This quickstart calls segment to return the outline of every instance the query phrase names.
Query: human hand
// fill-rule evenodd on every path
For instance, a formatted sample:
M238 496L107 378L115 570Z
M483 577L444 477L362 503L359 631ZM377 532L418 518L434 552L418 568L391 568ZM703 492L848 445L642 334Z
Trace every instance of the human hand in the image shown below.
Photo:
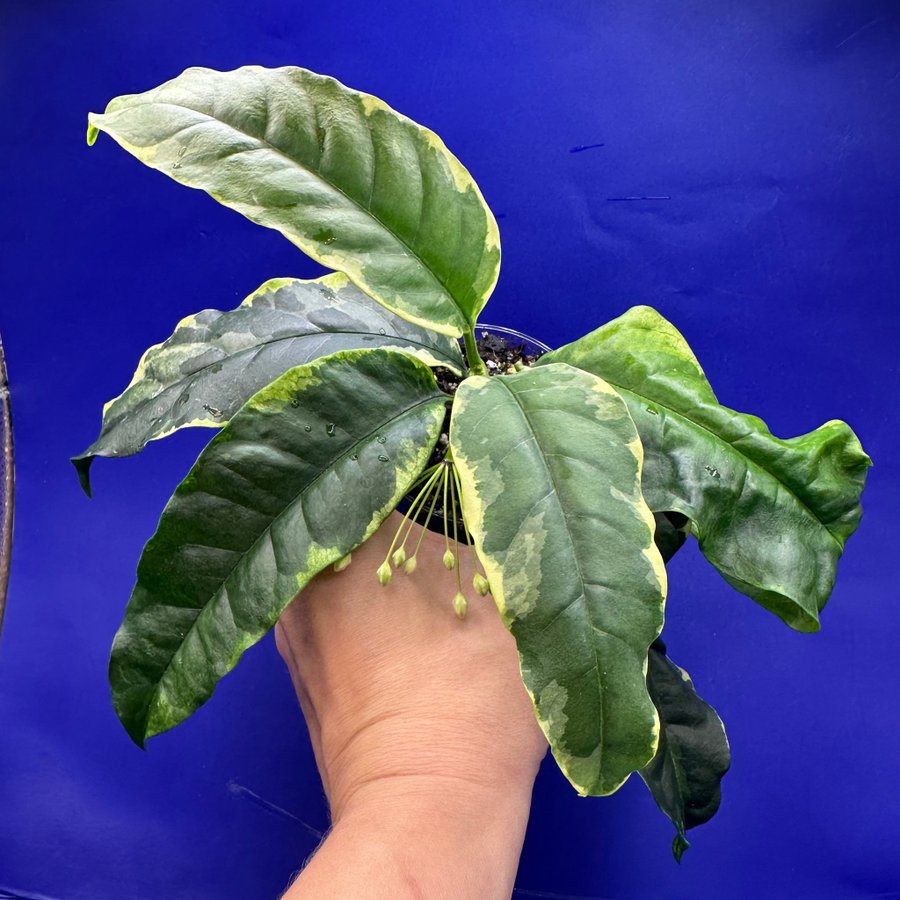
M520 676L514 641L504 627L491 597L482 598L470 589L468 613L461 621L454 613L455 574L442 566L443 538L426 532L414 575L397 572L388 586L380 586L374 574L385 557L401 517L395 512L378 532L353 554L351 566L339 575L329 570L316 578L288 608L276 628L277 645L288 666L307 722L336 831L342 823L378 822L378 834L389 844L391 834L402 840L406 868L427 879L413 846L421 839L434 857L438 848L448 864L463 856L471 893L460 883L446 884L447 896L499 897L512 886L528 812L533 781L547 746ZM460 571L464 586L471 584L474 569L470 551L460 547ZM477 868L481 858L495 892L487 892ZM296 884L297 889L325 853L322 849ZM441 873L426 896L440 896Z

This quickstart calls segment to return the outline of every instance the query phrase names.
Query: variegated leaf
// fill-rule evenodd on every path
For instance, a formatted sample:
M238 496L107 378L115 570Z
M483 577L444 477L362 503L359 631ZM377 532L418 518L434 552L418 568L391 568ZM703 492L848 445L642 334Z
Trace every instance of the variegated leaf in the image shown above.
M553 365L495 378L473 377L462 382L454 399L450 440L452 458L460 474L464 515L501 614L517 643L523 677L558 765L581 794L609 794L652 758L657 746L658 718L645 683L647 649L662 627L666 579L663 562L653 541L654 521L640 493L642 449L624 401L602 380L567 365Z
M861 515L859 500L870 461L850 428L844 422L832 420L809 434L783 441L771 434L762 420L721 406L684 338L670 323L649 307L636 307L596 331L539 359L538 365L565 362L606 379L627 401L646 452L642 489L653 511L677 511L690 519L702 552L729 582L800 631L819 630L819 614L832 590L838 560Z
M461 374L464 364L457 341L415 325L379 306L338 272L316 280L276 279L268 281L232 311L205 310L181 321L169 339L150 348L142 357L134 377L125 392L104 406L101 434L89 448L73 460L86 492L90 495L89 470L94 457L124 457L139 452L147 443L187 426L222 427L248 398L289 368L344 349L392 346L410 353L427 364L444 366Z
M471 328L496 283L501 259L497 224L472 177L434 133L399 114L377 98L347 88L334 79L293 67L274 69L248 66L226 73L195 67L153 90L112 100L104 113L89 115L88 143L93 143L99 130L107 133L138 159L187 186L201 189L259 224L277 230L315 260L344 273L367 294L408 320L456 337Z
M205 449L164 510L157 531L143 551L135 587L113 647L109 671L115 709L130 735L138 744L184 720L211 695L218 680L236 665L242 653L274 625L283 609L316 573L345 556L374 532L424 467L444 420L446 400L428 367L400 351L378 349L344 351L292 369L251 398Z

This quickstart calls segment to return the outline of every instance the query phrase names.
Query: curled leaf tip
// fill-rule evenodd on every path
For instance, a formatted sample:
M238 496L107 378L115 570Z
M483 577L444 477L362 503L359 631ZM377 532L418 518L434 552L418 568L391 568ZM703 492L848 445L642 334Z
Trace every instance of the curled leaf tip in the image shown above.
M340 572L346 569L350 564L352 560L352 554L348 553L348 554L340 559L335 563L333 568L336 573Z
M77 456L70 459L76 470L82 489L88 498L92 498L92 491L90 481L90 467L94 457L88 456Z
M86 136L87 146L93 146L99 134L99 129L89 120L87 128Z
M673 839L672 848L673 855L677 863L681 863L684 852L690 847L690 843L686 839L681 833L677 833Z
M392 575L390 564L386 560L377 571L377 577L379 582L382 586L386 586L390 582Z

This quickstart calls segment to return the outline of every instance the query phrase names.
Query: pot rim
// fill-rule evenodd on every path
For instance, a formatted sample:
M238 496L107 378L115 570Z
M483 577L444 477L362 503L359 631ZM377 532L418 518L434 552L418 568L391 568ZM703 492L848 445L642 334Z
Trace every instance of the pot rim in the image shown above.
M480 329L490 330L488 331L499 333L505 336L512 336L541 350L545 353L551 352L552 348L540 341L523 332L505 326L501 326L479 321L474 327L475 333Z

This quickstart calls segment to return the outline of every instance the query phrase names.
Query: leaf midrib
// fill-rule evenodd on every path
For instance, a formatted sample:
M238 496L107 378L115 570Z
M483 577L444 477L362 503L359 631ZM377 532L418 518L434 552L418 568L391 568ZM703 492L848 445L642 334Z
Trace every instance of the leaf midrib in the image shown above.
M370 209L363 206L356 200L351 197L341 188L323 177L319 172L307 167L264 138L250 133L224 120L189 106L165 101L154 100L134 103L124 109L131 109L141 106L166 106L191 112L210 121L218 123L245 137L262 145L262 149L267 149L316 178L320 183L337 192L352 205L370 217L394 238L396 242L408 252L438 285L444 295L450 299L465 323L469 323L469 318L453 294L447 288L444 277L433 271L417 251ZM307 241L301 235L295 235L300 240Z
M617 391L631 396L641 402L654 404L661 407L674 416L707 433L718 442L728 445L746 461L748 466L752 466L764 473L784 488L787 493L794 498L800 507L825 530L838 547L839 551L843 549L841 544L823 520L797 495L793 489L776 475L757 461L741 452L733 443L728 441L701 423L696 421L688 415L677 410L654 398L646 396L634 390L622 386L613 381L608 381Z
M377 338L392 337L432 352L436 355L458 364L452 359L428 344L394 335L384 335L366 331L319 331L297 334L291 334L269 340L262 341L249 347L244 348L227 357L227 361L231 362L244 355L259 351L264 347L288 340L319 337L330 335L347 335L372 336ZM218 359L210 362L200 367L181 380L172 382L164 386L162 390L138 404L135 409L152 404L168 390L177 388L189 382L213 366L221 364L224 360ZM126 410L116 416L115 422L119 422L123 416L130 416L135 410ZM305 365L315 360L310 360L298 365ZM113 401L124 398L124 393ZM208 342L207 346L215 347L212 342ZM163 384L158 379L154 379L157 384ZM393 348L402 351L401 348Z
M336 457L310 481L306 483L276 515L247 549L241 553L240 557L222 579L220 585L204 604L197 609L197 616L185 632L178 646L172 654L169 661L157 679L145 708L146 716L144 723L144 729L149 720L152 707L158 702L163 681L167 678L175 659L186 643L189 635L195 630L203 612L220 596L224 587L247 557L273 528L275 524L288 510L293 508L299 497L313 486L351 452L383 429L390 427L393 423L422 406L437 400L443 401L443 396L430 396L408 407L361 438Z
M586 596L585 583L580 560L575 550L575 545L568 524L568 517L565 510L559 500L559 491L552 471L545 458L536 436L537 434L529 416L513 390L504 384L501 377L499 383L513 399L531 435L531 440L539 454L549 481L553 489L553 495L566 523L565 534L570 545L572 558L574 559L578 580L581 587L581 595L567 606L581 601L584 605L590 627L594 631L605 633L595 625ZM595 642L590 640L591 652L594 662L593 667L597 674L597 681L600 704L600 717L599 730L602 736L605 732L604 722L606 717L604 700L605 694L605 687L602 682L600 665ZM600 755L598 762L598 769L602 770L605 745L602 737L597 745Z

